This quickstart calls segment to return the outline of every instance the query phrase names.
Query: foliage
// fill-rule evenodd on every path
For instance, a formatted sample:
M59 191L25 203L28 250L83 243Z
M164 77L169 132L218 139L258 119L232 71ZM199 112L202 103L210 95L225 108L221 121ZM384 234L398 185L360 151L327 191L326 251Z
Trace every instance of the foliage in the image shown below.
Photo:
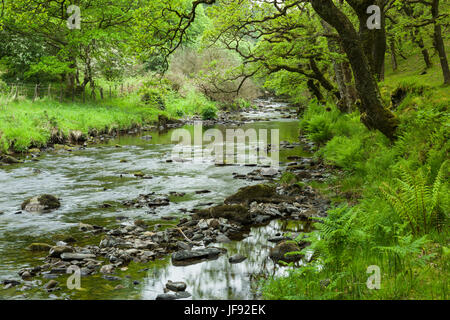
M421 234L428 233L433 229L438 227L439 222L438 220L439 206L441 195L441 190L444 179L446 175L446 162L444 162L432 186L427 186L427 180L422 170L416 173L412 172L406 168L401 168L400 173L401 179L396 179L394 187L384 184L381 188L383 194L395 211L402 219L408 223L413 234ZM441 213L446 215L449 213Z

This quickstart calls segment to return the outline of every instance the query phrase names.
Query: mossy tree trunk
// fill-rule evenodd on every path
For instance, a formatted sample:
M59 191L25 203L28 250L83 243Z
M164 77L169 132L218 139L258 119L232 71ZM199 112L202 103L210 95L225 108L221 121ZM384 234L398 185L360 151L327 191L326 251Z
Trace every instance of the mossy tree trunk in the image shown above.
M391 111L384 107L376 80L368 58L363 47L360 36L356 31L348 17L338 8L337 8L332 0L311 0L311 4L320 17L336 29L341 39L343 48L350 62L355 79L355 83L361 102L358 106L361 114L361 120L368 129L377 129L390 139L395 139L395 134L398 124L398 120Z
M446 85L450 84L450 71L445 49L445 45L442 36L442 29L440 24L438 20L439 16L439 0L433 0L431 8L434 26L434 41L436 49L439 55L441 67L443 72L444 82Z

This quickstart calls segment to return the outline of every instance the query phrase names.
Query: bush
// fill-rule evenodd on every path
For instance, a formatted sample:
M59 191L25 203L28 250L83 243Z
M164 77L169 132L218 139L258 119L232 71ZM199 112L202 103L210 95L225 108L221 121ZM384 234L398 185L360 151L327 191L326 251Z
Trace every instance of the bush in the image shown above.
M211 120L216 118L217 116L217 108L216 108L213 106L206 106L203 110L202 108L201 115L203 120Z
M0 78L0 94L8 94L9 92L9 88L7 84L2 80Z
M161 110L165 110L165 102L159 89L150 87L149 88L145 88L141 90L141 101L148 105L150 105L158 108Z

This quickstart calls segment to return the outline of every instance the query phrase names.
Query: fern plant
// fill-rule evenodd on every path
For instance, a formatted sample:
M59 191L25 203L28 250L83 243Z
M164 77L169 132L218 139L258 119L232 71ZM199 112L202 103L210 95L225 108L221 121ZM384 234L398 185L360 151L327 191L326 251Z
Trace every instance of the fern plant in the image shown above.
M408 223L413 233L417 235L427 233L433 228L437 227L440 195L441 188L444 182L445 172L447 161L442 164L433 185L427 185L427 178L421 169L416 174L405 167L401 167L400 174L401 179L396 179L393 187L385 183L380 188L382 193L393 209L398 216Z

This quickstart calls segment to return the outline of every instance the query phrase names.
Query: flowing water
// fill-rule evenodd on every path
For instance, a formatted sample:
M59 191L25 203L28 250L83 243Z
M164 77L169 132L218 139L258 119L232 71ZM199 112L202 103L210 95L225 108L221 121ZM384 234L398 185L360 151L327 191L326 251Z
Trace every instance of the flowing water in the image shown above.
M28 161L23 164L0 167L0 281L6 279L19 279L17 272L20 268L39 265L45 254L33 253L26 249L29 244L39 242L52 244L70 235L76 239L79 246L90 243L97 244L102 236L88 236L77 229L80 222L104 226L116 226L121 223L130 225L137 218L156 224L170 224L169 217L179 218L187 216L190 210L213 203L219 203L242 187L261 182L233 179L233 173L246 174L257 168L244 166L216 166L213 161L195 162L167 162L175 145L171 140L173 129L167 132L151 133L152 140L145 140L139 135L127 135L89 148L71 151L54 151L43 154L38 161ZM228 253L215 260L184 267L172 266L170 257L145 264L130 263L127 270L117 272L121 282L112 282L95 275L82 278L82 290L70 291L62 285L63 289L50 295L41 286L47 279L36 278L27 285L0 291L0 299L20 298L46 299L53 298L88 299L153 299L162 292L167 280L186 282L193 299L245 299L258 298L254 289L254 277L283 272L283 268L275 265L268 257L268 249L273 246L267 239L281 232L305 232L310 227L302 223L289 221L272 221L269 225L252 229L247 239L220 245L228 249ZM298 142L298 121L283 119L280 111L288 108L285 104L266 101L264 111L242 114L249 121L238 127L244 129L279 129L280 141ZM184 197L172 198L169 206L162 207L153 212L143 208L130 208L120 205L121 201L134 199L140 194L151 193L165 195L174 192L186 193ZM62 201L61 209L46 214L18 213L23 200L43 193L58 196ZM300 146L293 149L280 150L280 159L283 163L289 155L305 155ZM243 262L235 265L228 264L228 256L239 252L249 258ZM152 179L140 179L133 175L138 170ZM225 132L227 125L218 125L213 127ZM126 288L120 290L112 290L120 283ZM185 125L185 129L193 133L193 126ZM209 190L209 193L195 194L201 190ZM57 281L64 284L64 276ZM273 120L269 121L257 121L262 118Z

